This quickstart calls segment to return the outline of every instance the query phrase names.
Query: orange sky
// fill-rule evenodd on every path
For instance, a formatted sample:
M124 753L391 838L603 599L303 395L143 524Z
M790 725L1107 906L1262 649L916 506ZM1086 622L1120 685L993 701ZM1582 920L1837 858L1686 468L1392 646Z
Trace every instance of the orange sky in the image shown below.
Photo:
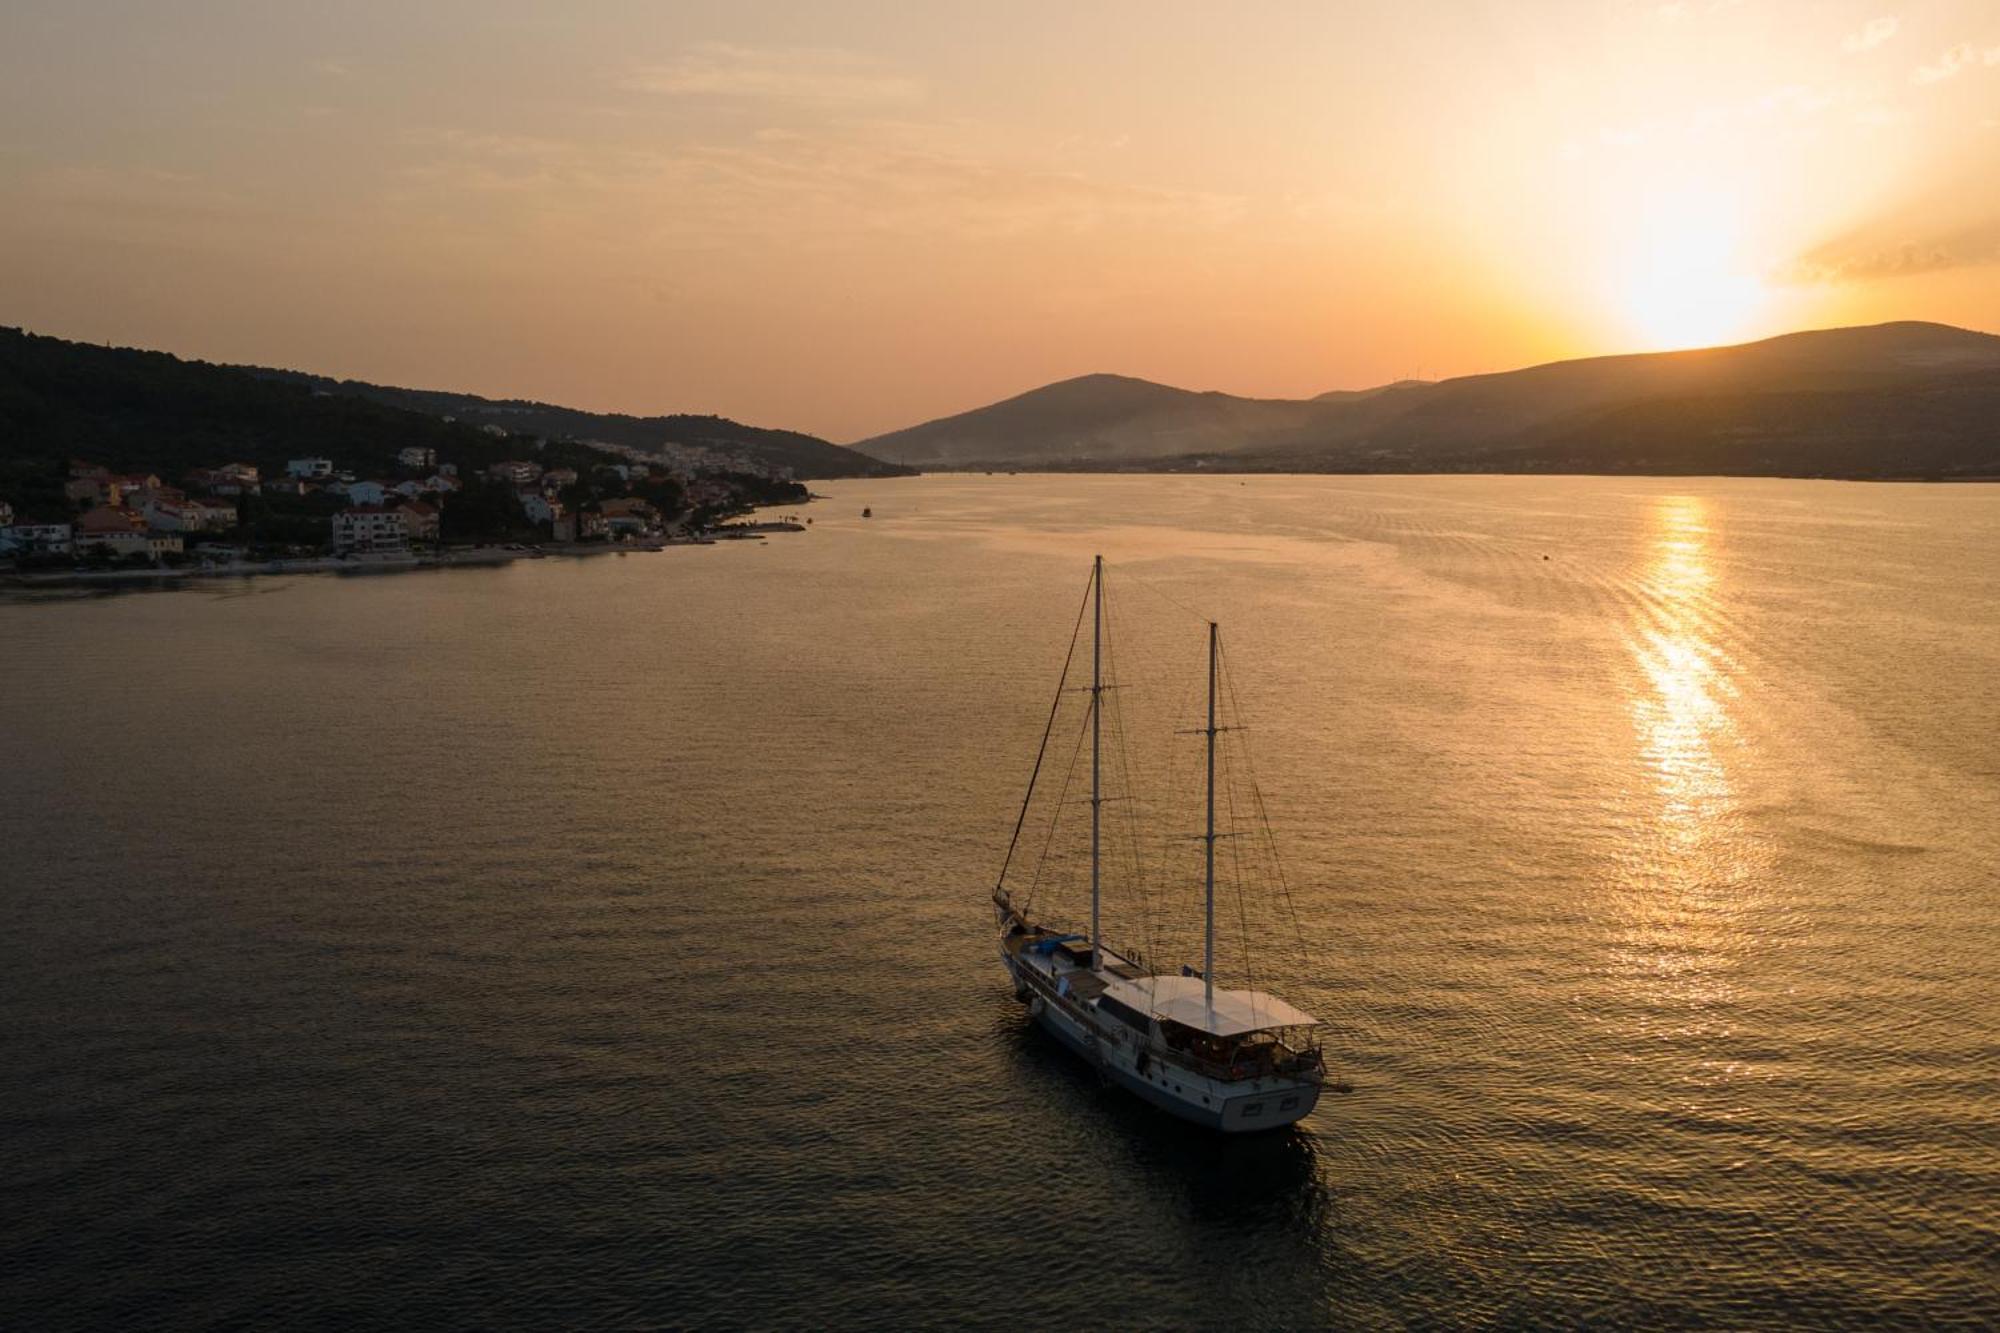
M1144 4L522 3L517 0L356 0L336 6L29 0L0 13L0 321L58 335L394 382L637 412L700 410L850 440L1094 370L1273 397L1494 369L1560 357L1738 340L1801 327L1916 317L2000 330L2000 7L1986 0L1901 5L1728 0L1645 3Z

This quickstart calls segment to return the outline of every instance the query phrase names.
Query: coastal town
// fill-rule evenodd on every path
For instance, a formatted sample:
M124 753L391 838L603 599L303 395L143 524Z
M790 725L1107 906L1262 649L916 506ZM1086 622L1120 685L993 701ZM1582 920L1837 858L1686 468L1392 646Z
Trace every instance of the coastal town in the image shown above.
M431 446L402 447L379 475L362 475L335 456L289 458L279 470L233 460L193 469L170 481L155 472L121 472L83 458L71 460L57 499L45 490L35 511L0 494L0 569L28 579L125 573L255 572L261 569L410 567L427 563L487 563L522 555L640 549L799 526L793 522L726 526L723 521L759 505L797 503L810 497L785 469L699 446L663 445L652 451L594 442L580 452L570 440L546 463L531 455L550 452L550 443L485 427L484 432L517 446L522 455L474 467L441 458Z

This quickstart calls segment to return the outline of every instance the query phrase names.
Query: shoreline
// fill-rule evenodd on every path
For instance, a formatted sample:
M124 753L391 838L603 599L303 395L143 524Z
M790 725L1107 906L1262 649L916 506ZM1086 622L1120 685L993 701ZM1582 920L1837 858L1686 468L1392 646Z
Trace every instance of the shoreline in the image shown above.
M311 556L172 567L90 570L68 569L36 572L0 571L0 590L53 590L73 588L148 587L200 580L329 574L369 576L462 568L491 568L526 560L596 557L661 552L674 547L713 546L724 540L762 540L772 532L804 532L810 529L795 519L720 525L696 535L681 534L624 542L580 542L468 547L438 552L385 553L373 556Z

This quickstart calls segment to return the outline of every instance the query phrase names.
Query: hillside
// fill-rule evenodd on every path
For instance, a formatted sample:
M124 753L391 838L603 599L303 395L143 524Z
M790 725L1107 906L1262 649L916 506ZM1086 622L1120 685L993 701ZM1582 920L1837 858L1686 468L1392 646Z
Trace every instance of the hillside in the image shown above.
M504 460L521 446L475 429L351 396L317 396L305 386L262 379L238 371L156 352L107 348L0 328L0 492L22 504L57 507L68 461L76 457L120 471L148 471L176 481L190 469L243 461L279 473L289 457L329 455L364 475L392 475L398 450L412 445L435 449L440 458L473 468Z
M1049 385L989 406L873 438L855 445L864 452L900 463L937 466L1037 466L1090 460L1112 462L1152 459L1233 448L1250 438L1305 428L1315 419L1311 403L1249 399L1213 392L1195 392L1119 375L1093 374Z
M1093 375L863 444L894 458L914 444L950 446L936 461L976 460L983 466L1209 467L1306 471L1523 470L1710 472L1844 476L1981 475L1994 472L2000 424L1986 404L1985 376L2000 372L2000 337L1936 324L1905 322L1866 327L1803 332L1732 347L1584 359L1429 383L1404 381L1372 391L1338 392L1305 401L1231 399L1147 384L1145 396L1088 395L1070 418L1061 411L1076 398L1056 391L1115 378ZM1207 400L1239 405L1220 413Z
M551 438L601 442L653 450L664 444L706 447L727 453L739 453L768 466L789 468L802 480L897 475L911 470L803 433L750 426L717 416L680 414L643 417L593 412L527 400L486 398L469 394L395 387L256 367L240 368L259 377L298 383L319 391L363 398L399 408L480 425L494 424L508 431Z

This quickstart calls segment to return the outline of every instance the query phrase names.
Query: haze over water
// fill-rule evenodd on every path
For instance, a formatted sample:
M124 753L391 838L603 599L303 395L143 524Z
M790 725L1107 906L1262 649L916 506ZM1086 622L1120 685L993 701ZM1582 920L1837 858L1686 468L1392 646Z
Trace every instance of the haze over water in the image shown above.
M0 702L0 834L9 921L0 985L10 1172L0 1193L0 1306L25 1328L114 1323L469 1324L1019 1323L1029 1295L1081 1325L1982 1326L1994 1317L1999 1205L2000 821L2000 490L1705 479L936 477L825 486L810 534L751 545L375 579L317 578L0 607L11 672ZM1184 726L1204 614L1219 618L1305 943L1253 951L1257 982L1326 1018L1335 1094L1294 1135L1217 1143L1106 1089L1028 1024L995 958L987 903L1093 554L1107 556L1134 728ZM1186 959L1195 922L1144 922L1114 873L1106 929L1160 932L1156 960ZM1146 819L1175 834L1199 821L1184 781ZM1081 912L1072 849L1040 892Z

